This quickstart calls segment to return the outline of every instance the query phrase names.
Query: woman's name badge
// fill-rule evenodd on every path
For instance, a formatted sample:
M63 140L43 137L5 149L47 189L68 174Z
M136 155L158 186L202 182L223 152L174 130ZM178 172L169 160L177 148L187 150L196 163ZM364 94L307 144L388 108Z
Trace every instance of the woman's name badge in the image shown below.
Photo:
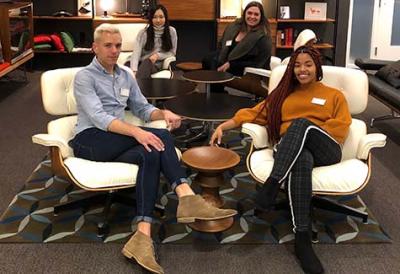
M311 102L314 104L320 105L324 106L322 105L325 105L326 99L318 98L316 98L314 97Z
M232 44L232 40L228 40L227 42L226 40L226 46L231 46Z
M125 96L125 97L129 96L129 89L121 88L120 93L121 96Z

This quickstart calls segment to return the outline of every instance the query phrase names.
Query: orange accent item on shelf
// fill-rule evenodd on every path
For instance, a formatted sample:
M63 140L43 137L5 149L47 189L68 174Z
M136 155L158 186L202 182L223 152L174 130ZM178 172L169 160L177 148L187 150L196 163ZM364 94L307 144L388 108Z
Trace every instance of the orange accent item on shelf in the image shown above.
M5 63L0 64L0 71L1 71L9 67L10 65L11 64L7 62L3 62Z

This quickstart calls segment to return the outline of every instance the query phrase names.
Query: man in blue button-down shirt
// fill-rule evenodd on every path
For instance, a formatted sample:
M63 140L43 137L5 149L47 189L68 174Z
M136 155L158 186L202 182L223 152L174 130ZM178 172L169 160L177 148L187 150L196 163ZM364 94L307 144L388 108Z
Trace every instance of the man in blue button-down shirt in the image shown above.
M76 134L71 143L73 147L75 156L95 161L106 161L125 162L139 165L139 169L136 182L137 218L138 223L136 232L124 247L122 252L126 256L134 259L145 268L156 273L163 273L163 269L156 261L150 232L153 216L152 214L157 196L160 172L164 174L179 198L177 213L177 220L185 223L197 220L214 220L229 217L235 215L236 211L228 209L219 209L210 205L199 195L195 195L187 182L185 174L180 165L175 149L173 140L168 130L164 129L144 128L135 126L124 121L124 111L127 105L134 115L145 121L165 119L170 130L179 127L182 119L177 115L168 110L161 110L149 104L142 94L135 79L127 69L119 67L116 63L120 53L122 40L119 30L111 24L102 24L95 30L94 37L93 50L96 55L91 64L76 74L74 85L74 94L76 99L78 112L78 121L76 127Z

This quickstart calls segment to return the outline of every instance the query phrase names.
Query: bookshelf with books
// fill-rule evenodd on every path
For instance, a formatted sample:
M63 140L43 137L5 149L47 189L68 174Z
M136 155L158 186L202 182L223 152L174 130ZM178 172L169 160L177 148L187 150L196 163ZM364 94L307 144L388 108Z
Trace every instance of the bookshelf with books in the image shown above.
M315 1L295 0L275 0L276 12L276 24L275 55L281 58L284 58L290 55L293 50L293 45L297 37L298 33L305 29L311 29L317 34L317 42L315 46L320 49L321 53L324 55L325 63L330 64L335 64L336 25L337 12L338 6L338 0ZM281 14L281 10L290 11L290 18Z

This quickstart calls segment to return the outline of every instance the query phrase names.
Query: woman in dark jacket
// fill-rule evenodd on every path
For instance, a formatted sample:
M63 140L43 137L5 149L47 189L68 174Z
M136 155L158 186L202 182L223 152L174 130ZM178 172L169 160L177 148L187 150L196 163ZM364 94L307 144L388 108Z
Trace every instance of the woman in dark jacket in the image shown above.
M244 68L249 66L254 67L269 69L269 65L271 56L271 50L272 44L269 32L268 24L264 14L262 5L258 2L253 1L248 4L244 10L241 18L229 25L225 30L219 45L220 50L218 58L218 71L227 71L240 77L243 73Z
M270 64L272 43L270 35L268 22L263 11L263 7L259 2L253 1L248 4L244 10L241 18L227 26L219 43L217 54L210 55L203 60L203 67L207 69L215 69L219 71L228 72L236 76L242 76L245 67L254 67L268 69Z

